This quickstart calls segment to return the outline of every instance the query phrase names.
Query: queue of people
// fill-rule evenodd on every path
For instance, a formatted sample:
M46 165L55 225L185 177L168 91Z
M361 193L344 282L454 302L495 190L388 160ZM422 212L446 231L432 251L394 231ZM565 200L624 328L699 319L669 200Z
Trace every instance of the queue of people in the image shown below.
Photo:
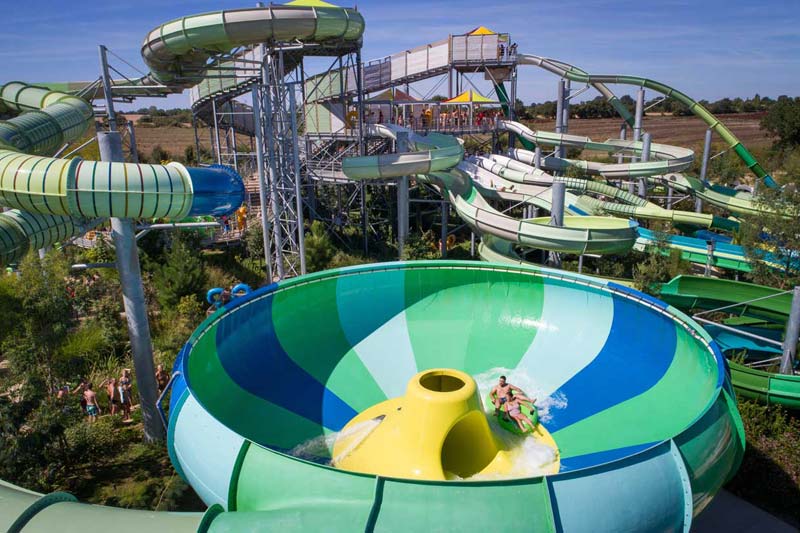
M445 106L424 104L424 105L407 106L406 110L397 105L390 113L385 114L382 109L365 111L366 124L388 124L393 123L415 130L422 130L453 131L476 128L490 129L494 127L496 120L506 118L501 108L474 107L471 114L467 106L463 105L456 106L450 105ZM347 129L355 129L357 122L357 113L347 121Z
M132 422L131 412L133 405L133 384L131 370L127 368L121 372L120 378L110 377L104 380L99 384L98 388L104 391L107 397L108 409L108 414L113 415L121 414L124 422ZM97 392L93 383L82 379L78 385L72 390L66 385L59 388L56 395L60 399L65 399L71 395L79 395L81 409L90 423L95 422L99 416L103 414L103 410L100 405ZM170 377L169 373L165 371L163 365L159 364L156 369L155 376L159 395L165 390L169 383Z

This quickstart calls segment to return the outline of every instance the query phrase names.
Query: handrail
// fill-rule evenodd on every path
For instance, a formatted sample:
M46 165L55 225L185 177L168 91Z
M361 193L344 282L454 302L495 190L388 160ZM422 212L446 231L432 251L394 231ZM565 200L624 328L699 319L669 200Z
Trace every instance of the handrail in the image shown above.
M163 425L165 429L168 427L168 423L166 415L162 405L164 398L171 388L173 386L175 378L182 374L180 371L174 371L171 376L167 384L162 392L157 399L156 403L156 407L158 411Z

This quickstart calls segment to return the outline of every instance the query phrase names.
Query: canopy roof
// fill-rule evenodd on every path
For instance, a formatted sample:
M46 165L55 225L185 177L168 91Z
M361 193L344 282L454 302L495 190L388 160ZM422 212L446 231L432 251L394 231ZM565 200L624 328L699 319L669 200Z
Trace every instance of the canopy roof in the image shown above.
M468 33L468 35L493 35L497 33L489 29L484 26L479 26L473 30Z
M326 2L322 0L292 0L284 5L304 6L309 7L338 7L333 4Z
M496 101L488 98L484 96L477 92L470 89L470 90L465 91L457 96L441 103L448 104L471 103L499 103Z
M420 101L399 89L395 88L394 89L390 88L369 99L368 102L378 103L379 102L418 102Z

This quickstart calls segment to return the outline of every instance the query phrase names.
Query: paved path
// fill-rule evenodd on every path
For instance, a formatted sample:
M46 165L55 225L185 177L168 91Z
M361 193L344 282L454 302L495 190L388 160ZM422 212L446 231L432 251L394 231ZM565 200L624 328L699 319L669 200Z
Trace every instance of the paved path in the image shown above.
M795 533L799 530L751 504L726 491L720 491L707 509L693 521L692 533Z

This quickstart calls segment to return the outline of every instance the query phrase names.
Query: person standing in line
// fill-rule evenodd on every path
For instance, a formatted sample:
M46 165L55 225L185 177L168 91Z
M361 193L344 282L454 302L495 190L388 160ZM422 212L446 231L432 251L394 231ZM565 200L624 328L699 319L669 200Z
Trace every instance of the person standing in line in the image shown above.
M110 413L112 416L116 414L120 408L120 394L118 387L117 379L113 377L110 377L101 384L101 388L104 384L109 398Z
M170 375L164 369L162 364L158 364L156 370L155 377L157 384L159 396L166 388L168 384L170 379Z
M100 409L97 400L96 394L93 390L93 386L91 383L87 383L82 397L86 400L86 413L90 423L94 423L97 419L100 413Z
M124 369L118 383L118 388L120 395L120 403L123 413L123 421L127 422L131 420L131 412L132 400L131 396L132 390L132 382L130 369Z

